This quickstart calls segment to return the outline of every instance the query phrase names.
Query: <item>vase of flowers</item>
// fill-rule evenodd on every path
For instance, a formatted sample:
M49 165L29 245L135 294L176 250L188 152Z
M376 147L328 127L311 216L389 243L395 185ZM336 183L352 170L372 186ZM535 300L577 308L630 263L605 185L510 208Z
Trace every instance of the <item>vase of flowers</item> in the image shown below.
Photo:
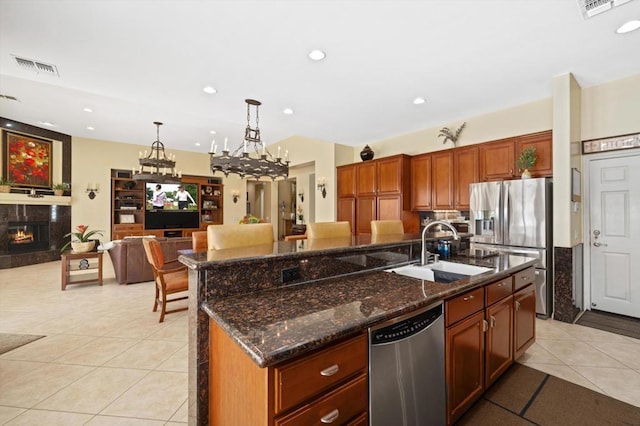
M57 183L52 186L52 188L55 196L63 196L65 191L69 189L69 185L65 183Z
M0 193L9 193L11 188L11 184L12 182L10 180L2 178L0 178Z
M238 222L241 224L249 224L264 223L264 221L262 218L258 218L252 215L246 215Z
M538 157L535 155L536 149L535 145L523 148L518 159L518 165L522 172L521 176L523 179L530 178L531 174L529 170L535 163Z
M102 231L96 230L88 231L88 225L78 225L76 228L76 232L72 232L65 235L65 238L70 236L71 240L66 243L61 249L61 252L64 252L70 245L74 251L80 253L92 251L95 245L95 241L88 239L94 235L98 235L103 236Z

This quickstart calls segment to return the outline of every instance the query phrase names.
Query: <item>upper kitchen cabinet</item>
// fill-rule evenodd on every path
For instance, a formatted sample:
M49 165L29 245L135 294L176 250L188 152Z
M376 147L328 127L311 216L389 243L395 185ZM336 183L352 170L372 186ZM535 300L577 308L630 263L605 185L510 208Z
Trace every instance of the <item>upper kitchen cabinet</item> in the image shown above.
M552 131L546 131L522 136L517 138L515 147L515 151L516 160L520 155L521 151L525 148L532 146L536 148L535 154L537 158L536 162L533 167L529 169L532 177L548 177L553 175L552 146ZM518 167L517 172L518 177L522 172Z
M344 166L337 167L338 194L337 217L341 220L347 220L352 217L351 228L356 234L370 233L370 221L381 219L399 219L403 220L406 232L418 232L418 216L410 212L406 215L404 211L409 211L410 157L406 155L396 155L375 160ZM353 182L353 176L355 176L355 196L350 193L351 184L343 181Z
M349 197L355 197L356 193L356 164L348 164L350 165L341 166L337 167L337 180L338 184L337 191L338 198Z
M454 204L453 197L454 199L454 169L453 162L454 156L452 150L445 151L432 153L432 205L434 210L445 210L452 209Z
M522 172L517 165L517 159L523 148L530 146L535 146L537 159L536 164L530 170L532 177L543 177L552 176L552 131L541 132L525 135L482 144L478 145L479 149L479 160L480 180L484 181L507 180L520 178Z
M432 185L431 181L432 159L432 154L423 154L411 157L411 209L414 210L421 211L432 210L432 200L431 191Z
M370 161L359 164L357 164L356 171L356 196L375 196L377 193L377 162Z
M514 139L511 138L479 145L479 168L481 181L509 180L514 178L515 166L515 152Z
M454 168L453 172L454 192L454 209L461 210L470 210L470 194L469 185L479 181L478 154L478 147L475 146L461 148L455 149L453 162Z

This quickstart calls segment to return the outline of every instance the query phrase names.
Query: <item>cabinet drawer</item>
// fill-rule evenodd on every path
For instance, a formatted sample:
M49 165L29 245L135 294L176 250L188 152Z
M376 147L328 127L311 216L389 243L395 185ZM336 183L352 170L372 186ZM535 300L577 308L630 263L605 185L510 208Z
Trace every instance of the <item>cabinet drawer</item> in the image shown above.
M113 227L114 232L117 231L140 230L144 229L142 224L114 224Z
M485 286L486 305L488 306L512 294L513 290L513 280L511 276L504 279Z
M276 426L305 426L319 424L345 424L352 419L355 421L367 410L368 404L368 388L366 375L362 375L347 383L311 404L307 405L296 411L274 422Z
M514 287L513 291L516 291L526 286L531 283L535 282L535 267L531 267L527 269L514 274Z
M484 308L484 288L481 287L446 301L445 306L445 311L446 325L448 326Z
M298 404L345 379L367 369L367 336L364 334L355 338L328 348L317 353L275 368L274 376L275 384L275 412L279 413L293 407Z

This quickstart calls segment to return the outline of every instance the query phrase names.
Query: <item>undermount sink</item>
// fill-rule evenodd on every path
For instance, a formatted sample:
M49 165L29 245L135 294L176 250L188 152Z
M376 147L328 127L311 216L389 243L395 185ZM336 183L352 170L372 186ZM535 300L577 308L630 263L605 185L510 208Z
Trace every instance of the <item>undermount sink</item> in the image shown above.
M400 267L386 270L386 272L395 273L402 275L425 280L443 283L451 283L467 277L480 274L492 270L488 268L444 261L439 261L434 263L423 266L417 264L407 265Z

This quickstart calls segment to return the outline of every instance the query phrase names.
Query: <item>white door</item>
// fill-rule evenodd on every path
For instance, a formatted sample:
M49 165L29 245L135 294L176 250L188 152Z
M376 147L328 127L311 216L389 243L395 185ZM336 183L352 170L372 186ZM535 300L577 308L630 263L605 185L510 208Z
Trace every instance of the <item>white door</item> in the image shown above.
M595 309L640 318L640 154L625 153L622 157L597 160L590 162L590 235L590 257L591 307Z

